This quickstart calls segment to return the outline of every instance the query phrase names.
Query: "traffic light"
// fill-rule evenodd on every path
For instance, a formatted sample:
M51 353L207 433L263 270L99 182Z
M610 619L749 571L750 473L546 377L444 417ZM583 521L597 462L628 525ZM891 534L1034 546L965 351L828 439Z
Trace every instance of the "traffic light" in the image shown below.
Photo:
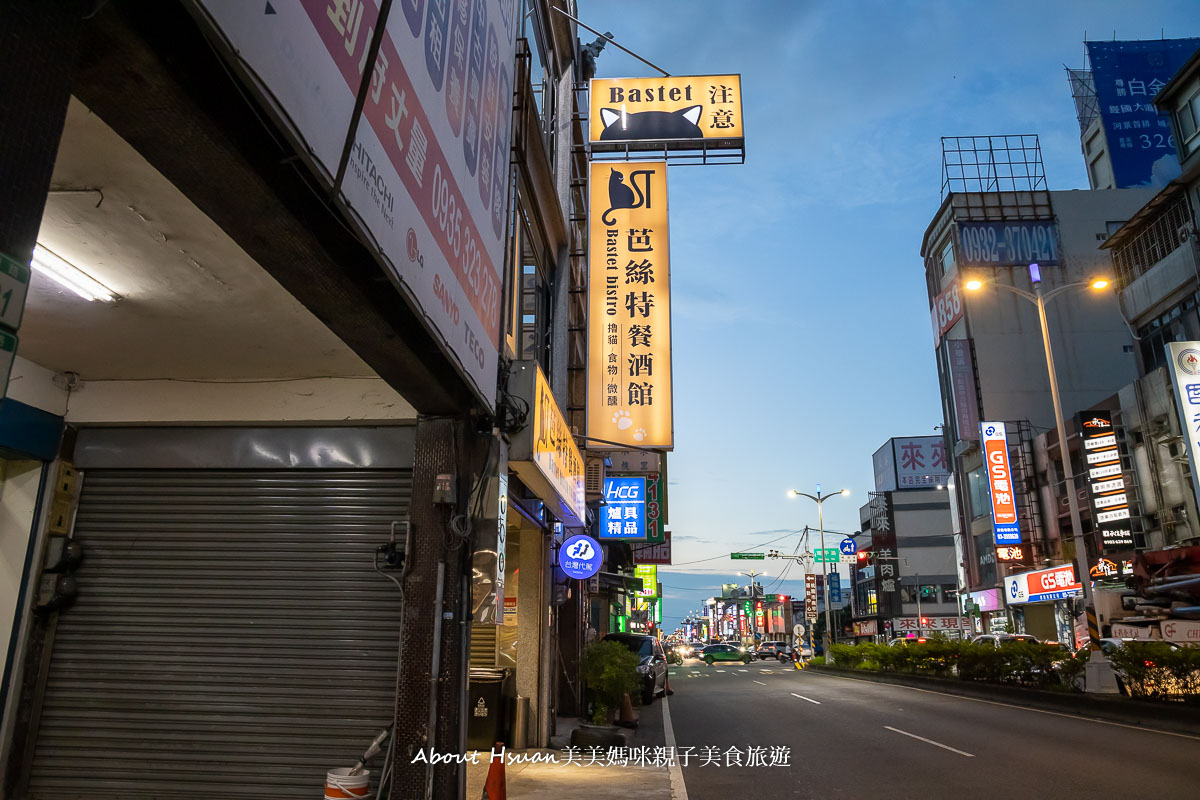
M927 627L929 624L929 618L922 616L920 619L920 625L923 627Z
M872 555L870 551L859 551L857 554L857 562L859 566L866 565L870 559Z

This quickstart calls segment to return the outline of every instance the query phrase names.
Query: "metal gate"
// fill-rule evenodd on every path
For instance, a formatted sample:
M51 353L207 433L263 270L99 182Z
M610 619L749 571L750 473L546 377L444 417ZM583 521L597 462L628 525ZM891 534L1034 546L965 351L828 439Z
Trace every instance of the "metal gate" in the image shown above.
M289 798L320 796L327 769L352 765L377 731L392 720L401 609L397 587L373 571L374 548L387 541L391 522L406 519L411 486L410 470L324 469L262 470L97 469L86 472L74 532L85 553L76 604L59 615L37 725L37 743L27 785L29 798Z

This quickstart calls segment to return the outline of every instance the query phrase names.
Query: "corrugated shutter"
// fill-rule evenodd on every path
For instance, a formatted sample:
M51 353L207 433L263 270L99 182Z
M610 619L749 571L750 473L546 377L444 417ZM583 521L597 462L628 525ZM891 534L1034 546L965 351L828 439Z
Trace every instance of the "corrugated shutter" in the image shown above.
M412 474L399 470L92 470L86 474L74 532L86 555L77 575L80 591L76 604L61 614L55 635L28 792L30 798L296 798L321 796L326 769L352 765L376 733L392 719L401 608L396 586L373 571L373 550L388 539L390 522L406 518Z

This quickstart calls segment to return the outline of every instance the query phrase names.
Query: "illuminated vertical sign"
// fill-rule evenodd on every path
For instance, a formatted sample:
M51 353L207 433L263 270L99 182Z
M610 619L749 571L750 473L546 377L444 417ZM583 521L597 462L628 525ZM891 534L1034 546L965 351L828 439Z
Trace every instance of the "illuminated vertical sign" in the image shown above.
M635 566L635 578L642 580L642 587L637 593L640 598L654 598L658 596L657 565L644 565L640 564Z
M1196 341L1167 343L1167 353L1178 413L1180 429L1187 444L1187 453L1195 496L1200 498L1200 342Z
M670 292L666 162L592 162L590 174L589 293L587 405L587 435L592 438L588 449L611 447L673 448Z
M1006 433L1004 423L998 422L984 422L981 426L985 465L991 498L995 544L1015 544L1021 541L1014 491L1008 454Z
M604 493L605 505L601 506L599 524L596 531L596 538L601 539L644 540L646 536L646 479L642 477L617 477L609 476L604 480Z
M1083 447L1089 502L1094 527L1099 534L1102 548L1106 550L1132 548L1133 544L1129 505L1111 413L1107 411L1079 413L1078 420Z

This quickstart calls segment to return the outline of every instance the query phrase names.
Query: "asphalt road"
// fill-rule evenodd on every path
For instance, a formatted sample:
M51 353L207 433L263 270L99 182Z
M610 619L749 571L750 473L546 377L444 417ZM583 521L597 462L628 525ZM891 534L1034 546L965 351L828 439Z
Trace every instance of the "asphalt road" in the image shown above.
M1200 797L1197 759L1200 754L1200 737L1085 719L903 687L830 676L760 661L711 667L691 660L670 670L674 695L668 700L669 728L677 749L694 747L681 770L688 800L725 800L729 798L805 798L836 799L947 798L1176 798ZM790 767L726 766L725 755L736 746L745 765L751 746L766 748L767 763L772 747L790 747ZM722 766L701 763L714 754L713 748L720 748Z

